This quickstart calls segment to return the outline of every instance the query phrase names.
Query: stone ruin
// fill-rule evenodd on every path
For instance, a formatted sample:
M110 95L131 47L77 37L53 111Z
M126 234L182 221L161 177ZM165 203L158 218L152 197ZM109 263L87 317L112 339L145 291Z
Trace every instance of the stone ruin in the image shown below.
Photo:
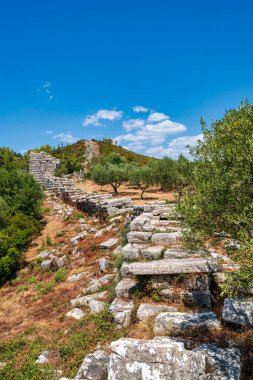
M98 194L77 189L72 179L54 176L55 169L59 166L60 161L44 152L38 153L30 152L30 174L49 191L57 193L83 211L91 215L118 215L134 211L132 219L128 225L127 244L116 248L114 253L122 256L123 263L116 277L115 297L109 306L116 325L120 328L126 328L130 326L134 318L148 326L152 323L154 338L149 340L124 338L111 343L110 353L101 350L93 352L86 357L74 380L88 379L107 380L154 380L239 380L241 371L241 352L233 342L226 348L211 344L202 344L196 347L190 340L176 337L184 332L202 329L208 334L214 330L220 331L222 327L220 320L213 311L212 282L219 282L233 266L229 259L212 251L188 251L181 245L182 229L180 221L175 212L175 206L164 201L149 202L141 206L134 207L131 200L127 198L113 198L111 194ZM67 315L79 319L84 315L83 306L101 311L106 305L107 292L98 290L116 273L109 273L97 280L91 280L87 288L83 289L83 295L71 300L70 304L73 309ZM237 302L230 300L225 300L222 318L226 321L252 327L253 323L253 303ZM136 311L132 295L141 291L152 300L152 296L157 298L158 302L141 302ZM182 303L189 311L182 312L177 307ZM110 246L102 248L108 249L116 243L112 242Z
M55 171L60 165L60 160L43 152L36 153L31 151L29 159L29 171L32 176L50 192L54 192L60 195L68 202L75 205L80 210L87 213L89 215L96 215L103 219L108 215L118 215L133 211L134 207L131 198L113 198L113 194L98 194L94 192L88 192L76 188L74 181L66 176L58 177L54 175Z

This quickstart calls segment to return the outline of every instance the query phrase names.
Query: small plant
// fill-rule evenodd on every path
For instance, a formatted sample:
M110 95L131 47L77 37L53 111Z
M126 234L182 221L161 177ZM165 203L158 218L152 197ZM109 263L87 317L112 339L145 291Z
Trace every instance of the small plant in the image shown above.
M124 246L128 243L127 235L129 231L129 227L124 227L121 231L121 245Z
M66 269L59 269L56 273L54 277L54 279L57 283L65 281L67 276L67 272Z
M158 290L153 290L151 293L151 297L154 302L159 302L161 301L161 297L157 291Z
M60 232L59 230L56 234L56 237L60 237L64 236L66 231L62 230Z
M46 246L51 246L53 244L51 239L49 235L47 235L46 238L45 242Z
M29 278L28 277L27 282L29 284L34 284L36 282L36 278L37 277L33 276Z

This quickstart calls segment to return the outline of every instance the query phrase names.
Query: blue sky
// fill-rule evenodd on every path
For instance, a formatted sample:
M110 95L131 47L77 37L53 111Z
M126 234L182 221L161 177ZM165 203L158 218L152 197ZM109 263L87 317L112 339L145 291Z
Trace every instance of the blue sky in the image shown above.
M19 152L48 143L52 145L74 141L81 138L116 138L120 144L133 150L157 156L169 155L176 157L178 153L185 152L185 143L194 143L201 133L199 121L202 115L208 122L221 116L225 109L237 106L246 95L253 102L253 21L253 1L218 0L207 1L133 0L71 0L15 1L9 0L0 4L0 145L9 146Z

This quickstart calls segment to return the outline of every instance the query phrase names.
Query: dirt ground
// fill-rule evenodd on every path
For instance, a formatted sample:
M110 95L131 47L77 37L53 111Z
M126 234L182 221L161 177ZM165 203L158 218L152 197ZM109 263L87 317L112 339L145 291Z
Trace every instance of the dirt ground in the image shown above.
M135 186L131 186L125 183L119 187L118 191L118 195L114 195L120 197L130 197L135 204L143 204L149 201L163 200L174 201L176 196L171 192L163 192L158 188L156 187L148 189L144 194L144 199L140 199L141 192L139 188ZM100 194L107 193L114 194L112 187L108 185L103 186L102 191L100 186L89 180L84 180L86 181L76 183L76 187L86 191L94 191Z

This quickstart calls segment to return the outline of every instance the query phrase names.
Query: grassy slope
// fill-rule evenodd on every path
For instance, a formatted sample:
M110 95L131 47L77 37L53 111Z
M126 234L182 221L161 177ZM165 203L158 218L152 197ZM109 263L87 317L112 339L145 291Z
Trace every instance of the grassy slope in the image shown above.
M147 156L141 155L125 149L119 146L114 145L108 141L93 140L99 145L100 153L101 156L108 156L110 153L115 152L126 158L129 162L133 161L137 162L142 165L148 163L151 158ZM85 140L81 140L76 143L55 149L53 151L53 155L61 159L67 156L72 157L76 159L80 162L85 162Z

